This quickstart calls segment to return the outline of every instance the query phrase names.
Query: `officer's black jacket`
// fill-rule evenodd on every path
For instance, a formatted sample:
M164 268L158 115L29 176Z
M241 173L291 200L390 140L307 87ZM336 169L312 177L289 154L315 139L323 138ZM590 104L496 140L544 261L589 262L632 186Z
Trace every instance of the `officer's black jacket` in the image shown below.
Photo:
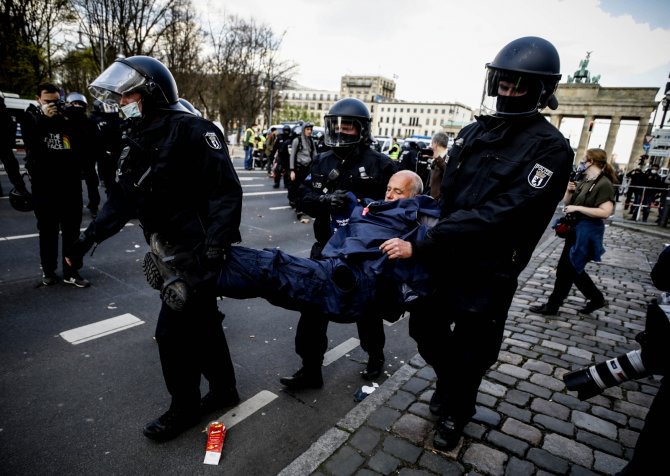
M188 113L172 111L162 111L160 116L151 119L144 119L133 127L127 134L118 164L118 183L96 219L85 232L89 238L98 243L118 232L130 218L139 218L147 239L154 233L159 233L168 241L187 246L226 247L241 240L239 229L241 218L242 190L220 130L211 122Z
M363 145L353 152L350 158L342 160L331 150L318 155L313 161L310 170L310 174L300 187L300 193L302 198L301 205L303 212L315 218L314 229L316 241L322 244L326 243L332 235L331 226L331 212L329 204L320 201L319 196L339 190L350 191L359 199L368 198L375 200L380 200L384 198L387 184L390 178L396 171L396 166L388 157ZM328 178L333 170L337 170L337 178L333 180Z
M460 309L479 311L508 308L517 285L516 279L527 264L537 243L546 229L566 189L573 161L574 154L563 135L540 114L529 117L506 121L488 116L480 117L461 131L451 149L441 186L441 218L424 239L415 243L414 250L417 257L432 267L436 282L448 302Z

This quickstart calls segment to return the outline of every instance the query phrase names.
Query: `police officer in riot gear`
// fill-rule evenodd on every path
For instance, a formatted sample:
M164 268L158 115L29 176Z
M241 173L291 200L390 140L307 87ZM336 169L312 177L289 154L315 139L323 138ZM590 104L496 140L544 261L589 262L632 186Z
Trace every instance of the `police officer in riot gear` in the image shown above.
M411 243L395 238L382 244L381 248L392 260L416 257L432 270L435 292L411 311L410 334L417 342L420 355L436 370L437 386L430 403L430 411L440 416L433 444L437 449L450 450L459 444L464 427L474 415L478 389L485 373L496 362L501 346L507 313L517 286L517 278L527 264L567 187L574 155L563 135L540 114L541 108L558 106L553 94L561 77L559 54L551 43L541 38L524 36L507 44L487 66L486 95L493 101L474 122L462 129L448 153L448 159L440 190L441 218L424 239Z
M272 151L271 155L273 158L272 172L274 180L273 188L278 189L283 176L284 179L284 187L288 189L290 181L289 171L290 165L290 152L289 147L293 138L292 135L292 128L288 125L284 125L282 128L282 133L275 142Z
M336 227L346 224L353 205L347 192L351 192L359 200L367 198L380 200L384 198L388 181L396 170L395 164L386 156L371 149L370 113L364 103L355 98L344 98L335 103L325 117L325 144L331 148L313 160L309 175L300 187L302 211L314 218L314 230L316 241L312 249L311 258L319 258L324 245L332 235ZM295 341L296 351L302 359L302 367L293 376L280 378L281 383L291 389L320 388L323 384L321 368L328 344L327 333L328 320L323 315L302 313L299 321ZM367 316L357 322L362 348L369 354L369 360L362 377L369 380L377 378L382 372L384 361L383 349L385 341L382 318L378 316Z
M177 255L191 259L180 263L197 279L191 282L190 299L177 309L164 300L158 317L156 336L165 383L172 399L168 411L144 427L144 436L157 441L168 440L199 423L203 415L239 403L234 371L222 325L223 314L218 311L216 296L209 290L206 271L223 265L228 247L241 239L239 229L241 217L242 191L221 132L214 124L189 112L179 104L176 84L170 71L158 60L145 56L135 56L124 59L118 59L89 86L92 94L101 100L110 99L116 100L131 126L125 138L117 172L118 184L97 217L81 236L68 259L80 266L83 254L95 243L99 243L118 232L130 218L138 217L148 243L152 242L152 251L169 247ZM209 381L209 393L201 399L200 388L201 374Z
M100 144L97 140L97 127L95 122L89 116L87 112L88 105L88 101L84 95L78 92L72 92L66 96L66 112L69 118L76 123L76 127L80 129L84 141L81 152L83 173L82 178L85 182L88 196L88 202L87 207L94 219L97 214L101 200L99 189L100 182L96 166L102 158L102 151Z

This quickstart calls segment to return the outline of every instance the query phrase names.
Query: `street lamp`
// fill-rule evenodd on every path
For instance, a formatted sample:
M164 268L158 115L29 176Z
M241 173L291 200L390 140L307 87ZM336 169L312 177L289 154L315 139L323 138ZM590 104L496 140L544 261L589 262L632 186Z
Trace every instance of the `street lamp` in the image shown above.
M103 37L101 33L98 38L100 43L100 72L104 71L104 48ZM82 31L78 31L79 39L78 43L75 46L76 49L81 51L86 49L86 47L83 43L82 38Z
M273 92L275 84L274 78L270 80L269 89L269 112L268 116L269 126L273 125L272 124L273 106Z

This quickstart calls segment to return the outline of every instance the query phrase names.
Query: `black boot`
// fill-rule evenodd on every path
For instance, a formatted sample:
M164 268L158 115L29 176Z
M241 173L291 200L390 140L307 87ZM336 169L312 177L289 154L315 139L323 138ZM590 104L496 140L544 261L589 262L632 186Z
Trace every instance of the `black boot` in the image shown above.
M464 425L458 424L449 417L444 417L439 420L433 442L434 448L444 451L449 451L455 448L459 443L463 433Z
M547 304L538 305L530 306L529 309L532 312L536 314L551 316L558 314L558 308L551 307Z
M383 355L379 357L370 356L365 370L361 374L362 378L369 381L376 379L382 374L383 368L385 361Z
M303 367L292 376L280 378L280 383L290 389L295 390L310 388L316 389L323 387L323 381L320 367L311 368Z
M600 299L598 300L589 300L585 306L583 308L579 309L579 312L584 314L588 314L594 311L603 307L607 304L605 300L604 299Z
M183 411L170 409L158 418L146 424L143 430L144 436L155 441L163 442L174 438L185 431L196 425L200 422L200 416L199 412Z

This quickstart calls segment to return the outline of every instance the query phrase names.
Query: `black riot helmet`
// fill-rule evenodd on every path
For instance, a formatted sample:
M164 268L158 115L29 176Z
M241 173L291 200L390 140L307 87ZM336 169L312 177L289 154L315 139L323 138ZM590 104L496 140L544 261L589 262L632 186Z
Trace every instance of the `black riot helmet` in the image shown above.
M187 109L193 114L199 117L203 117L201 111L196 108L191 102L183 98L178 98L178 102Z
M363 102L355 98L343 98L336 102L330 109L325 118L324 130L325 144L330 147L337 148L350 148L362 143L368 143L372 141L372 138L370 129L371 119L369 110Z
M284 125L282 128L282 133L285 139L290 137L292 133L292 129L290 125Z
M141 94L144 107L163 109L171 109L190 112L178 102L179 98L176 82L168 68L157 59L147 56L138 55L127 58L118 58L94 80L89 87L92 95L100 100L113 99L118 103L122 94L137 92Z
M537 37L522 37L511 42L502 48L491 63L486 64L487 72L482 101L482 108L483 112L502 117L526 116L531 115L548 106L554 109L558 106L554 93L562 76L560 72L560 59L556 48L547 40ZM488 98L495 98L495 104L485 104Z

